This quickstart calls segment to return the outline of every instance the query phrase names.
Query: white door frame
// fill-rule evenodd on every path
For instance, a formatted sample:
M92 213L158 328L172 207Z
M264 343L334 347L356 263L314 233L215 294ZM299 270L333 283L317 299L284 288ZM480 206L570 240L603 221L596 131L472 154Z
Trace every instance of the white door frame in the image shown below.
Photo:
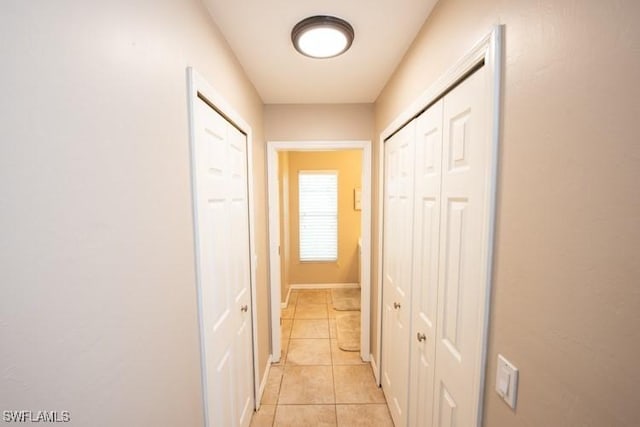
M253 172L253 135L252 128L232 106L198 73L191 66L187 70L189 129L190 147L194 146L196 132L194 120L196 106L199 93L213 104L220 113L246 135L247 147L247 170L249 221L250 274L251 302L253 353L254 408L259 410L259 372L257 352L258 347L257 332L257 308L256 295L257 259L255 237L254 181ZM202 315L202 300L199 291L197 297L199 316L199 324L201 339L201 376L205 417L208 421L207 406L206 401L207 397L204 347L202 345L203 330ZM195 204L196 196L194 192L196 186L192 185L193 217L194 230L197 234L195 216ZM198 239L194 241L196 255L198 252ZM196 276L198 290L200 287L199 278ZM194 174L191 179L196 179Z
M363 140L349 140L345 141L267 141L268 206L269 218L269 245L271 316L271 360L275 362L280 359L281 347L280 315L281 303L280 257L278 253L280 234L278 177L278 151L321 151L362 150L362 184L361 201L362 205L361 224L362 249L361 306L361 358L365 361L370 361L370 287L371 265L371 220L372 204L371 200L372 168L372 154L371 141Z
M491 108L487 116L491 135L492 153L491 163L490 220L488 238L485 249L487 253L487 263L484 267L485 286L481 294L486 304L481 308L481 316L484 320L482 327L483 351L480 363L482 376L479 386L478 416L477 425L481 425L482 417L482 405L487 355L491 290L495 220L495 210L497 187L497 164L500 135L502 74L504 25L496 25L471 49L388 125L380 135L378 147L379 170L378 177L378 224L383 224L384 180L384 142L399 129L414 118L428 106L438 99L450 88L483 63L489 76L489 83L486 96L490 99ZM380 226L377 233L378 245L377 249L378 269L377 333L378 343L375 356L376 368L374 372L377 381L380 386L381 372L380 359L382 344L382 298L383 264L382 260L383 238L382 228Z

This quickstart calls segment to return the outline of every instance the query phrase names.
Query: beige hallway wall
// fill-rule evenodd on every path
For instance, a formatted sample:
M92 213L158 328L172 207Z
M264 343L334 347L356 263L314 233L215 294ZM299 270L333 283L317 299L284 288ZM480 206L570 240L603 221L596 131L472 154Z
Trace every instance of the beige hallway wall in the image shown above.
M256 194L260 363L263 370L269 353L266 260L265 164L262 102L199 0L78 2L6 0L0 7L0 50L4 62L0 70L0 129L0 293L0 410L68 410L75 426L161 425L166 426L200 426L203 422L194 260L185 67L194 66L252 126L254 134L254 165Z
M640 116L640 28L637 24L640 8L638 1L573 1L441 0L376 103L376 135L497 23L506 24L506 48L497 227L484 423L488 427L635 426L639 418L640 369L636 366L640 347L640 222L640 147L636 122ZM517 410L513 412L494 392L496 353L503 353L521 370Z
M264 106L264 121L265 137L267 141L288 141L343 140L372 140L374 132L374 119L373 104L313 104L305 105L272 104Z

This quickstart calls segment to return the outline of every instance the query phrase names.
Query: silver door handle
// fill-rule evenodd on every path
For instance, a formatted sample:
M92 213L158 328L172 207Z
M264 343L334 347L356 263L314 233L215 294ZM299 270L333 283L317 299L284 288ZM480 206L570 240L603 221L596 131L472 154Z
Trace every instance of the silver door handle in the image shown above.
M420 342L426 341L426 335L423 333L418 332L417 335L417 340Z
M394 309L399 309L401 306L401 304L396 302L393 303Z
M247 312L248 310L248 305L245 305L241 306L240 310L242 311L240 312Z

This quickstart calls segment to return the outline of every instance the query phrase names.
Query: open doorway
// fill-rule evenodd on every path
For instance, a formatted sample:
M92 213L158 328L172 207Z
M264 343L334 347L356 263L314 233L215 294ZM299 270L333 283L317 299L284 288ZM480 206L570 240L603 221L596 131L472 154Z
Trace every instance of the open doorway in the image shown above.
M317 295L304 297L325 299L329 310L333 310L334 295L339 298L341 293L347 294L347 309L340 315L350 313L351 321L358 320L360 329L358 348L360 358L364 361L370 361L370 329L371 211L371 141L303 141L299 142L271 142L267 143L269 209L270 275L272 362L279 362L282 353L281 318L282 308L291 303L291 295L316 290ZM358 218L357 227L351 226L348 231L337 229L336 246L315 244L326 237L305 236L301 234L299 189L301 185L313 185L314 178L323 181L322 188L331 187L335 175L342 184L340 201L336 214L339 223L342 215L350 214L350 221ZM349 172L343 169L341 179L338 164L334 167L327 165L326 159L339 156L340 152L353 159L354 154L359 161ZM358 303L360 310L355 314L349 310L356 289L361 294ZM358 179L353 180L353 169L360 169ZM304 243L310 239L313 243L309 252ZM312 152L317 154L317 158L325 161L314 163ZM330 216L331 209L322 212ZM288 208L295 204L295 212ZM343 196L348 189L348 200ZM335 318L336 311L328 315ZM332 194L325 194L330 201ZM285 177L282 169L288 169ZM286 205L288 212L282 212ZM304 229L310 224L302 224ZM329 230L329 242L332 235ZM301 173L304 182L300 181Z

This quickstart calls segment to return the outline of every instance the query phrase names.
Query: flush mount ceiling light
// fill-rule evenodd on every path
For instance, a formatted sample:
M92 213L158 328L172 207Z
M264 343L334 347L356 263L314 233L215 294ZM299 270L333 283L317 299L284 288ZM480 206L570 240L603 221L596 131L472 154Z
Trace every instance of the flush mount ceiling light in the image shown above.
M307 18L295 25L292 31L291 36L293 44L297 51L306 56L314 58L329 58L337 56L348 50L352 43L354 38L354 31L352 26L344 20L333 16L318 15Z

